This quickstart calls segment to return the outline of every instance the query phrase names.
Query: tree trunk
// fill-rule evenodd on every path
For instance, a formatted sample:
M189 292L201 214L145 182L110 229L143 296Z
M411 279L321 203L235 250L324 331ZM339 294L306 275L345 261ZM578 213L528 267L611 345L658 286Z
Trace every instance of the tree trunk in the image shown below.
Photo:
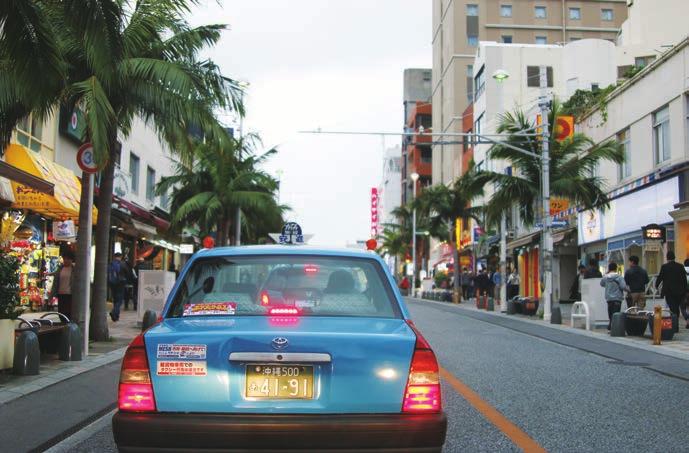
M98 220L96 228L96 237L95 241L96 251L94 271L94 283L91 320L90 321L90 336L93 341L106 341L109 337L106 306L107 292L107 273L110 256L110 248L111 214L115 164L113 159L109 159L101 174L101 179L97 206L98 210ZM115 149L115 140L111 144L111 149Z
M459 303L461 300L460 269L459 268L459 252L456 245L456 240L454 237L454 229L450 227L449 242L453 249L454 267L453 272L454 276L453 281L453 303Z
M84 317L86 310L86 301L83 296L85 287L90 289L90 282L88 272L86 272L86 265L89 255L89 251L91 244L87 243L87 229L92 228L88 223L88 210L84 209L89 203L89 174L83 172L81 180L81 190L77 240L77 247L75 259L76 264L73 269L74 275L72 291L73 298L72 313L73 321L77 323L82 333L85 332L85 321Z
M223 225L223 231L225 239L225 241L222 245L224 246L231 245L229 240L230 238L231 224L232 222L230 218L230 215L228 215L225 220L224 224Z

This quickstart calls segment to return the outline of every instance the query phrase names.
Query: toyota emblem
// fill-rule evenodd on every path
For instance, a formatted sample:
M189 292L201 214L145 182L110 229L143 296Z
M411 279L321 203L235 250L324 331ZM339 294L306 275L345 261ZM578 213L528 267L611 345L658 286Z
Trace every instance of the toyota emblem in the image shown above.
M286 338L282 337L277 337L273 339L271 343L273 348L277 350L281 350L287 347L289 343L289 342Z

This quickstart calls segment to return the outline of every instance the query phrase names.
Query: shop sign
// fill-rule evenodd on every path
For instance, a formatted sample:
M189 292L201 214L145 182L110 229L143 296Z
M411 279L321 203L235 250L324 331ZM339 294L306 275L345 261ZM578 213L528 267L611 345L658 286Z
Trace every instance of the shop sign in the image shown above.
M666 227L656 224L650 224L642 227L642 235L644 240L656 240L662 242L666 242Z
M550 216L554 216L563 211L567 210L569 207L569 200L562 198L550 198Z
M370 206L371 214L371 237L377 237L378 235L379 222L378 217L378 209L379 199L378 188L372 186L371 191L371 208Z
M180 244L180 253L183 254L193 254L194 252L194 244Z
M67 220L63 221L53 221L53 237L55 241L74 241L76 238L76 228L73 220Z
M82 110L76 107L70 112L67 108L61 107L60 115L61 117L60 131L66 136L76 143L82 143L86 130L86 122Z

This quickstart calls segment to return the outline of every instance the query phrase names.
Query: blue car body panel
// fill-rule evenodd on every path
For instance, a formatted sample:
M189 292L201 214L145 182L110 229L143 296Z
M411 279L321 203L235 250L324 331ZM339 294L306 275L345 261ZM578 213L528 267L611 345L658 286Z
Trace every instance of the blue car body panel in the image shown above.
M382 260L374 253L283 246L279 247L256 247L222 248L199 252L193 256L183 270L166 304L166 312L179 283L197 259L205 257L247 255L299 255L367 258L379 263L394 293L402 318L307 316L294 318L288 321L265 315L217 316L204 316L181 318L166 318L144 334L157 408L161 412L248 413L400 413L416 336L406 322L408 313L393 279ZM229 360L230 353L276 353L270 342L277 337L289 339L289 348L284 352L329 354L330 362L314 363L314 399L253 399L245 397L245 372L247 363ZM159 345L205 345L205 360L193 359L193 363L204 362L205 375L191 376L157 375L158 362L172 360L159 352Z

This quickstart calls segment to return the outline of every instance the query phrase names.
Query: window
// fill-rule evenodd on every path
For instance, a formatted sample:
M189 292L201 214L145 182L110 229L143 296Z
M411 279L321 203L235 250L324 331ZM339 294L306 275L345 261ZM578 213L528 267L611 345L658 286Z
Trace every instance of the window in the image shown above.
M135 153L130 153L129 167L129 171L131 178L131 189L133 193L137 194L139 190L139 175L140 161L139 157L134 154Z
M501 5L500 11L501 15L501 17L508 17L506 18L512 17L512 5Z
M155 191L155 185L156 181L155 170L150 167L147 167L146 184L146 199L150 201L154 201Z
M468 35L467 37L467 41L468 45L472 47L476 47L478 44L478 39L477 35Z
M546 18L547 16L547 11L545 6L536 6L535 9L535 18Z
M510 35L503 35L502 38L502 42L505 43L512 43L513 41L513 37Z
M547 44L547 37L545 36L536 36L535 41L536 44L543 45Z
M167 317L174 318L197 316L269 316L269 310L277 306L298 308L300 318L322 316L396 318L403 317L394 299L393 290L380 264L374 259L360 258L313 256L307 257L293 256L222 256L197 259L172 296ZM194 313L213 301L220 305L227 304L226 313L222 311Z
M17 125L16 132L17 141L22 145L36 152L40 152L42 148L42 129L43 125L41 121L37 120L32 114L20 120Z
M591 91L593 92L597 92L601 89L600 88L598 83L592 83L591 86Z
M423 146L419 147L420 151L420 162L425 164L429 164L432 163L432 154L431 147L429 146Z
M612 21L613 19L613 10L611 9L601 9L601 20L606 21Z
M160 205L163 209L168 210L169 210L169 195L168 191L166 191L161 194L160 199Z
M527 66L527 87L540 87L540 71L539 66ZM553 87L553 68L549 66L546 68L547 80L547 87Z
M619 165L618 175L620 181L631 176L631 157L630 140L629 129L625 129L617 134L617 140L624 149L624 162Z
M649 64L655 60L655 56L644 56L640 57L635 57L635 66L638 67L643 67Z
M482 133L484 125L485 125L485 114L481 114L474 123L474 129L475 133L479 135ZM477 140L480 140L480 137L476 137Z
M581 9L579 8L569 8L569 19L574 20L580 20L581 18Z
M417 128L421 125L424 129L429 130L432 128L432 116L427 114L418 114L415 121Z
M474 80L474 99L477 99L483 92L485 88L485 65L479 71Z
M476 4L467 4L467 16L478 16L479 14L478 5Z
M666 106L657 111L653 115L653 138L655 158L656 163L660 163L670 159L670 133L669 112L669 108L666 104Z

